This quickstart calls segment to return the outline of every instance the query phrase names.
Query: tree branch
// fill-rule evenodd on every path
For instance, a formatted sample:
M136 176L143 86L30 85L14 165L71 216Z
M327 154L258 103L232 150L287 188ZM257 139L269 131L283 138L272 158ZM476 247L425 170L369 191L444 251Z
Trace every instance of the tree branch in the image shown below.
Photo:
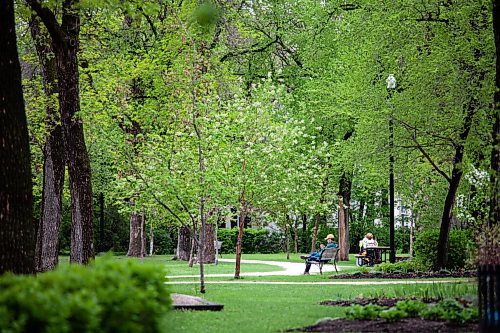
M48 8L42 6L38 0L26 0L26 2L35 12L40 18L46 27L54 43L59 44L63 41L64 37L61 27L58 22L53 12Z
M252 48L244 50L237 52L230 52L223 56L219 61L223 62L229 58L232 57L240 56L249 53L256 53L265 51L268 48L272 45L278 42L278 37L276 37L276 38L265 45L261 47L252 49ZM256 43L250 47L255 47L260 44Z

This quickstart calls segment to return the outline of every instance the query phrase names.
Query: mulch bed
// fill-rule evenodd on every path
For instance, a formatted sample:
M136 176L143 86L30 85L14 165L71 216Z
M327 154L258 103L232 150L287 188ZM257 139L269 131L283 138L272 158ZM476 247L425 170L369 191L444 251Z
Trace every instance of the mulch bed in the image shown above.
M329 276L330 279L366 279L375 278L379 279L383 278L392 279L404 279L427 278L472 278L477 277L477 271L461 271L447 272L441 271L439 272L421 272L395 273L372 272L366 273L362 272L358 272L347 274L338 274Z
M404 300L409 298L394 298L383 297L379 298L357 298L353 300L328 300L320 302L321 305L339 306L346 307L350 306L355 304L364 306L370 304L372 304L387 307L391 307L395 306L398 301ZM430 299L420 300L426 303L436 303L440 300L436 299Z
M410 333L417 332L479 332L479 323L471 323L460 326L448 325L445 321L426 320L419 318L406 318L396 322L390 323L383 319L369 320L356 320L340 319L324 320L314 325L292 330L288 332L390 332L388 333L397 332L402 333L406 332Z

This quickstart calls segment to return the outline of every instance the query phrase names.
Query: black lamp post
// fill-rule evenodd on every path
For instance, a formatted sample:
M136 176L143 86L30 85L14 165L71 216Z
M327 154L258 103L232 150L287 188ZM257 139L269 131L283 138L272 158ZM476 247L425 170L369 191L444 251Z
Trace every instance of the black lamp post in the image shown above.
M395 206L394 193L394 158L393 149L394 143L393 120L393 109L391 104L391 109L389 119L389 161L389 190L390 212L389 226L390 228L389 232L390 244L390 254L389 259L391 263L394 263L396 258L395 251L395 243L394 239L395 231L395 221L394 210ZM396 80L393 74L389 74L386 80L387 84L387 88L389 96L389 101L392 97L393 92L396 87Z

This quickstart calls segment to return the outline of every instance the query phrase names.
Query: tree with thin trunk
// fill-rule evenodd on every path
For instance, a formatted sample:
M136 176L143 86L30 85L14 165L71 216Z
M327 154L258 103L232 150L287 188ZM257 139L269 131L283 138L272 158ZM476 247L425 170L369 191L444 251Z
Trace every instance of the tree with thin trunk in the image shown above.
M66 160L68 167L72 217L71 236L70 262L84 264L89 263L94 257L93 230L93 218L91 172L90 163L84 137L83 124L79 115L80 111L78 54L80 26L79 1L64 1L61 10L61 20L57 19L55 12L37 0L26 0L28 4L36 13L47 29L51 38L52 48L55 54L58 82L58 90L59 108L66 152Z
M17 49L14 13L14 2L10 0L0 0L0 44L2 48L0 55L0 194L0 274L9 271L22 274L30 274L35 273L36 226L33 220L33 201L28 133L21 81L21 72Z

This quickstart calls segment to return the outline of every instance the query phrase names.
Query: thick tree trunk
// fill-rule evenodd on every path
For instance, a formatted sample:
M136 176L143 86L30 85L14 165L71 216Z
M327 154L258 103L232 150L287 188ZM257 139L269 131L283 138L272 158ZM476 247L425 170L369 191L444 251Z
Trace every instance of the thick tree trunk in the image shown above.
M339 231L339 260L344 261L349 261L349 210L351 191L351 183L346 174L344 173L340 179L339 190L339 225L338 223Z
M143 242L144 244L143 237L144 233L142 229L143 227L143 222L140 214L136 212L132 212L130 215L130 227L129 244L127 256L138 257L143 257L145 253L142 251L143 247Z
M348 231L348 224L347 222L348 218L346 210L344 207L344 201L342 196L338 196L338 203L339 207L338 214L339 218L338 227L339 254L338 259L342 261L349 261L349 254Z
M94 257L93 234L93 223L91 173L90 164L85 144L83 126L79 114L80 110L79 91L79 77L77 53L79 41L80 23L79 11L74 7L74 2L64 2L62 6L62 16L60 25L53 12L36 0L26 0L28 4L39 16L49 32L52 42L52 48L55 54L57 69L60 113L66 152L66 161L68 166L71 200L72 223L71 232L70 262L75 263L87 264Z
M80 26L79 15L73 14L63 15L63 30L68 31L67 38L61 44L55 43L56 57L58 65L59 100L68 167L71 198L72 226L71 231L71 241L70 262L83 264L87 264L94 257L93 234L93 212L92 201L91 170L84 137L83 124L77 115L80 111L78 65L77 57L78 41Z
M500 222L500 29L499 0L493 0L493 24L496 53L496 88L494 96L494 125L492 131L492 142L493 146L491 154L491 190L490 199L489 222L491 224L495 224Z
M191 246L192 248L191 239L192 237L190 228L186 226L182 226L179 228L178 235L178 240L177 245L176 256L178 260L183 260L188 261L190 260Z
M35 258L38 273L52 270L58 265L59 237L59 231L62 218L62 194L64 182L65 165L64 152L64 140L57 108L52 101L57 92L57 72L55 59L52 54L50 37L47 31L41 29L38 17L33 17L30 27L31 36L34 41L42 73L44 92L47 98L45 123L47 130L44 152L43 187L41 209L41 216L38 224L36 252Z
M215 263L215 230L215 226L212 224L206 224L205 227L204 248L204 252L203 259L205 264L208 264Z
M2 48L0 55L0 211L0 274L9 271L22 274L30 274L35 272L36 225L33 220L33 206L30 155L27 124L21 84L21 73L17 50L14 15L14 4L12 0L0 0L0 44Z

